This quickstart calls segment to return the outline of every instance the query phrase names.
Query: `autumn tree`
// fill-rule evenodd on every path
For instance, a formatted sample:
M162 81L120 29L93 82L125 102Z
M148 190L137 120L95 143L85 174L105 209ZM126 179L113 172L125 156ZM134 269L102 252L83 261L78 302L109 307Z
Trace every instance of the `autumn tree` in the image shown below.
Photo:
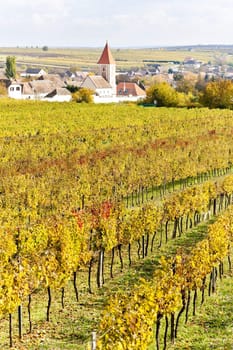
M147 89L147 96L144 102L147 103L154 103L156 106L161 107L161 106L168 107L182 107L189 106L192 101L193 97L191 93L190 92L186 93L178 91L166 82L161 82L153 85Z
M200 100L203 105L207 107L214 108L227 108L232 109L233 107L233 84L231 81L227 80L217 80L219 81L214 81L207 84L201 96Z
M73 98L77 103L86 102L84 103L89 103L93 102L93 91L87 88L80 88L77 92L73 94Z
M162 83L157 83L153 85L147 89L147 96L145 102L148 103L153 103L160 107L163 106L169 107L173 107L178 105L178 98L176 90L166 82L160 82Z
M204 90L209 79L208 74L204 74L204 75L200 73L198 76L195 86L195 90L198 92L200 92Z
M179 92L183 92L187 94L190 93L195 94L195 85L197 81L197 75L193 73L190 72L184 75L180 74L181 78L178 80L176 80L176 90Z
M6 86L2 83L0 83L0 96L6 96L7 95L7 91Z

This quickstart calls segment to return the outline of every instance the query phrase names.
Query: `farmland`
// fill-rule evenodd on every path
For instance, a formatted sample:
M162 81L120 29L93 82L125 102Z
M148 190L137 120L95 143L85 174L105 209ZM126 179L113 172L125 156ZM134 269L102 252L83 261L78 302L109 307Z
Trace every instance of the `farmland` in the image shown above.
M112 295L122 305L125 301L132 306L132 313L136 310L132 301L137 297L140 310L141 290L145 289L149 293L154 293L153 284L158 285L155 275L167 277L164 272L174 273L168 262L175 258L178 272L180 255L188 262L188 256L202 259L200 246L214 241L214 252L210 249L210 257L202 271L195 271L201 279L190 278L185 291L201 298L200 288L204 288L203 280L212 273L210 288L212 292L206 308L211 308L211 302L221 303L221 294L215 298L216 289L213 271L220 266L222 293L230 289L231 271L223 278L222 263L226 272L230 267L232 236L230 213L233 193L233 179L232 175L233 155L232 135L233 131L233 112L228 110L145 108L134 105L113 105L105 106L32 102L1 100L0 118L1 152L1 208L0 305L1 322L0 347L6 349L9 344L9 313L14 318L10 329L12 345L19 349L87 349L93 329L101 337L103 349L110 349L111 344L120 345L116 333L130 340L126 348L143 349L141 345L133 345L138 324L144 329L148 340L151 335L146 333L147 320L131 320L131 334L127 327L127 310L124 317L120 307L121 321L119 332L111 333L111 320L105 311ZM168 303L166 315L170 317L170 310L177 315L180 307L179 291L180 285L176 283L177 292L173 306ZM17 312L23 308L23 327L18 331ZM220 248L213 232L218 232L222 243ZM185 340L178 337L177 341L184 347ZM193 261L189 260L190 270L194 271ZM228 224L222 229L222 220ZM153 304L157 314L160 310ZM167 300L165 291L162 299Z
M44 67L48 69L59 68L62 70L74 67L78 70L96 71L96 64L101 54L102 48L49 48L48 51L43 51L42 48L18 48L0 48L0 64L4 64L8 55L16 57L17 65L21 67L26 66L37 66ZM151 60L156 63L160 63L160 61L182 61L187 57L192 56L194 59L199 60L205 63L210 62L214 63L218 58L225 57L226 62L231 63L233 62L231 48L207 48L198 47L193 49L180 47L182 48L150 48L112 48L112 52L117 64L118 70L128 70L136 67L139 68L144 66L146 61Z

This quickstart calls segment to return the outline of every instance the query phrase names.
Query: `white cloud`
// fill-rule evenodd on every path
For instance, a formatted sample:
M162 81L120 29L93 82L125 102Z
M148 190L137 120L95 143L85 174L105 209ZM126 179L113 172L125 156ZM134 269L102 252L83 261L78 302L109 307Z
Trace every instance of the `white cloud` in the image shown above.
M108 37L113 46L165 45L211 43L231 43L233 35L232 22L231 16L233 11L233 0L207 0L197 0L193 2L185 0L104 0L51 0L8 0L1 3L0 22L0 44L17 45L24 43L36 44L42 42L51 45L70 45L77 46L102 45Z

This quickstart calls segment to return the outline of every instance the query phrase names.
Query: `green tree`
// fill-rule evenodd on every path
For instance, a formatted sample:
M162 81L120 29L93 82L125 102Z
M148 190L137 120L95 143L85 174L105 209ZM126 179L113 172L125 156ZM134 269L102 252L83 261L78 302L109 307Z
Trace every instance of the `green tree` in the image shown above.
M5 73L8 78L15 78L16 76L16 60L15 56L7 56L6 61L6 68Z
M211 108L227 108L232 109L233 107L233 84L231 81L227 80L217 80L219 81L214 81L207 84L202 94L201 93L200 102L205 106Z

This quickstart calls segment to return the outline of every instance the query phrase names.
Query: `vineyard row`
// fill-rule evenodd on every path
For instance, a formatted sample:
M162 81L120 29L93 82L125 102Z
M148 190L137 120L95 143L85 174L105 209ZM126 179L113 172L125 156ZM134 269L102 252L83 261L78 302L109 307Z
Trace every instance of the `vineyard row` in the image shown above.
M217 183L213 181L187 188L179 192L175 192L163 201L163 205L149 202L139 207L132 207L128 208L121 202L104 202L101 207L92 207L81 210L75 211L68 217L62 217L60 222L57 217L48 222L31 227L18 228L15 232L9 228L1 232L1 283L0 287L1 315L11 314L22 302L27 295L31 299L32 293L39 288L47 288L48 294L47 320L50 320L51 290L65 287L72 276L77 299L78 299L78 289L76 283L78 269L87 267L88 273L88 288L91 293L91 275L95 262L98 266L96 279L98 287L102 287L104 282L104 263L106 253L111 255L110 274L113 278L113 269L115 250L117 249L121 264L123 270L123 260L121 254L122 246L128 246L128 260L130 266L132 261L131 246L135 241L139 244L137 253L140 258L147 256L149 249L153 250L155 236L160 233L160 245L167 240L169 235L168 228L173 227L170 233L171 237L175 238L193 225L197 225L201 219L207 219L211 214L215 215L231 203L233 190L233 176L229 175Z
M197 244L188 254L180 249L177 253L174 258L169 259L161 258L160 263L160 268L156 271L152 280L148 281L142 279L140 285L134 286L130 292L114 295L109 301L109 303L104 312L102 320L99 328L99 339L97 349L109 350L113 348L117 350L146 350L153 341L154 325L156 325L155 334L155 341L157 350L160 350L160 332L161 320L165 318L165 329L163 339L163 349L166 350L168 339L168 328L170 323L170 339L173 344L178 335L179 322L181 316L185 311L185 323L188 319L191 297L193 293L193 316L195 316L196 308L196 304L198 289L201 293L201 303L204 302L206 289L208 288L208 294L215 292L217 276L221 279L224 272L223 260L227 257L230 271L232 267L230 254L232 249L233 237L233 206L230 206L228 210L218 218L216 222L208 227L208 236ZM206 281L209 275L209 283Z

